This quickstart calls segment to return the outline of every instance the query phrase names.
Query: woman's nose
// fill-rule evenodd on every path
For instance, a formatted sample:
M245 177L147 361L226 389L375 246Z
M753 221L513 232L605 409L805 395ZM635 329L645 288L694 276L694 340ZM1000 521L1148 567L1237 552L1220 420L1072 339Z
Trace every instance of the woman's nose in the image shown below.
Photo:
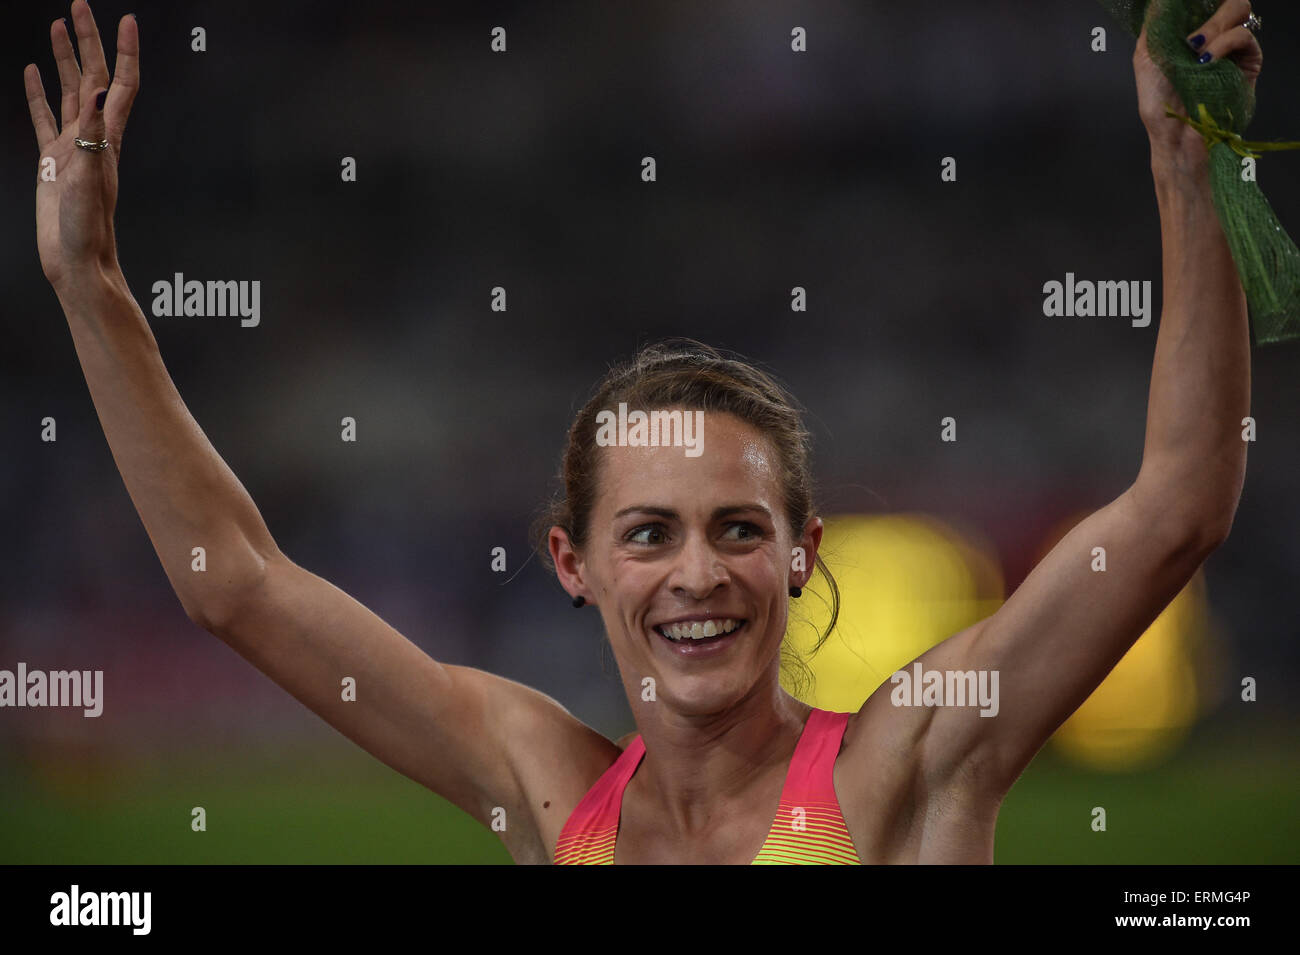
M704 599L731 579L722 558L702 535L691 535L679 551L669 583L672 589L681 591L697 599Z

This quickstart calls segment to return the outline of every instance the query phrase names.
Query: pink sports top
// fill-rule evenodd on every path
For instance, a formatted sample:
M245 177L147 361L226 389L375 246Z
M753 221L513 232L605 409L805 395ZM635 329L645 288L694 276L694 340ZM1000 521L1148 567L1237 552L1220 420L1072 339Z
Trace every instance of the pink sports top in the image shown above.
M787 772L777 813L764 843L752 864L861 864L844 821L833 784L833 770L849 714L813 709L801 734ZM639 734L587 793L566 822L557 842L554 864L613 864L624 788L639 766L646 750Z

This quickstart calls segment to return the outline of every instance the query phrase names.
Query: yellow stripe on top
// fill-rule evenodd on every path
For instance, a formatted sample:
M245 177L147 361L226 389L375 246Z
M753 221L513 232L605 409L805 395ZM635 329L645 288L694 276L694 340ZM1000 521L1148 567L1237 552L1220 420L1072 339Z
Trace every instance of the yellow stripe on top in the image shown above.
M813 709L801 734L787 772L778 811L764 843L752 864L861 864L834 791L833 771L849 714ZM645 755L644 744L639 734L589 791L566 822L556 846L555 864L613 865L623 791Z
M790 805L783 800L764 844L752 864L806 864L851 865L860 863L837 802L829 804Z
M586 865L612 865L614 861L617 826L600 831L583 830L566 840L562 837L556 848L555 864Z

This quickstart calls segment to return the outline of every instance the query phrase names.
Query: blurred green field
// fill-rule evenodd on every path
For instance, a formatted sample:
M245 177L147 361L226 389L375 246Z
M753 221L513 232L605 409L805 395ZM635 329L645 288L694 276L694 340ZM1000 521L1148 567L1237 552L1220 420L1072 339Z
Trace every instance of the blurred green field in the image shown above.
M186 760L134 765L99 764L70 773L66 766L5 765L0 823L0 862L63 864L203 863L312 864L512 864L498 837L444 801L341 742L310 751L204 752ZM1074 768L1049 751L1042 752L1007 797L999 817L995 852L997 863L1166 863L1170 864L1293 863L1300 861L1300 823L1297 819L1300 761L1293 739L1201 739L1161 765L1130 774L1103 775ZM196 805L207 809L207 832L191 832L189 811ZM1107 832L1090 830L1092 807L1107 809Z

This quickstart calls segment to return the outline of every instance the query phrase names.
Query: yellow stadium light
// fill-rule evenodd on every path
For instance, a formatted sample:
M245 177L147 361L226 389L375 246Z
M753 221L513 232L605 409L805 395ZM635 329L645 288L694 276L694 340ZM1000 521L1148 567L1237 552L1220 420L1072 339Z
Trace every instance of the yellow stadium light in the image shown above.
M846 515L826 519L821 553L840 589L841 605L837 628L814 656L811 651L830 620L830 589L820 573L815 576L801 598L793 602L786 645L805 660L814 680L806 690L787 680L787 689L815 707L844 712L854 712L889 675L950 635L991 614L1004 601L1003 578L992 547L922 513L879 516Z
M815 576L801 599L793 603L786 644L805 661L812 677L811 685L799 686L789 672L784 676L786 688L806 702L824 709L853 712L892 674L941 641L995 612L1005 600L1004 581L994 550L983 541L920 513L882 516L847 515L827 519L821 553L840 587L840 617L833 634L814 655L811 651L830 619L830 591L821 573ZM1122 770L1152 762L1171 751L1183 739L1199 713L1196 658L1209 632L1204 580L1199 571L1053 738L1054 748L1069 759L1097 769ZM1055 528L1040 558L1084 516L1079 515Z

